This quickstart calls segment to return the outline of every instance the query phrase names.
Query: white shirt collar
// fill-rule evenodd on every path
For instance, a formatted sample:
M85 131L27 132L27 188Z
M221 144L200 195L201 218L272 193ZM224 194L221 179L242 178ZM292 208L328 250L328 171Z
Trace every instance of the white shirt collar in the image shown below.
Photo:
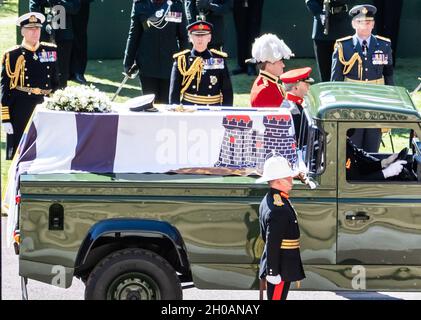
M361 47L362 45L362 43L365 39L367 42L367 46L369 47L370 45L371 35L366 39L360 38L356 33L353 37L353 41L354 47L357 43L358 40L359 43Z

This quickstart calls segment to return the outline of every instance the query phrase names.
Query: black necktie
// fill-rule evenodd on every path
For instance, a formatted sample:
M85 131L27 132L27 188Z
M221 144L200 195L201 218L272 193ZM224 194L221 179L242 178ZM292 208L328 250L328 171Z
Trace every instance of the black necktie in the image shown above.
M362 45L362 51L364 56L368 55L367 54L368 48L367 41L365 40L363 40Z

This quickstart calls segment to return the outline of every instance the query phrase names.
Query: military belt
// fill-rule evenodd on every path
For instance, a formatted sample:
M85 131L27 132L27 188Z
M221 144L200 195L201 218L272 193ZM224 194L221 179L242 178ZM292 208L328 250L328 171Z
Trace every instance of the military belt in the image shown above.
M28 87L17 86L16 89L20 91L25 92L36 95L47 95L51 93L52 91L51 89L47 90L42 89L38 88L34 88Z
M337 14L341 13L342 12L348 12L348 8L347 4L343 4L345 5L333 6L330 8L330 13L334 15Z
M300 248L300 239L283 239L281 243L280 249L296 249Z
M373 84L384 85L384 79L383 77L378 79L372 80L359 80L351 79L347 77L345 77L344 81L347 82L351 82L364 83Z
M188 102L196 104L205 105L218 104L222 103L222 94L218 95L210 96L197 95L186 93L184 93L183 96L182 100L188 101Z

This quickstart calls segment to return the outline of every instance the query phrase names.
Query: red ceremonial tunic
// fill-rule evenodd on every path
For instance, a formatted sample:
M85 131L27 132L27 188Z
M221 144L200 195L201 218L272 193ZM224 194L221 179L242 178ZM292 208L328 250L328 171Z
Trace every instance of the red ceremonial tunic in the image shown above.
M280 107L285 96L285 91L282 86L280 82L279 78L265 71L261 70L259 75L256 79L251 90L250 98L252 107Z

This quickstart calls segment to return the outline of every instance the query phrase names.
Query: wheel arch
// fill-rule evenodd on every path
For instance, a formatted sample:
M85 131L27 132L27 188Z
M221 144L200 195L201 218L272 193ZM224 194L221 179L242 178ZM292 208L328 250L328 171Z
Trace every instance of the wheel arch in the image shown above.
M168 261L177 272L188 281L191 279L191 273L184 242L179 231L173 226L167 222L154 220L142 219L120 218L114 218L101 221L91 227L82 243L76 258L75 265L75 276L83 278L103 258L112 252L124 248L144 248L156 252Z

